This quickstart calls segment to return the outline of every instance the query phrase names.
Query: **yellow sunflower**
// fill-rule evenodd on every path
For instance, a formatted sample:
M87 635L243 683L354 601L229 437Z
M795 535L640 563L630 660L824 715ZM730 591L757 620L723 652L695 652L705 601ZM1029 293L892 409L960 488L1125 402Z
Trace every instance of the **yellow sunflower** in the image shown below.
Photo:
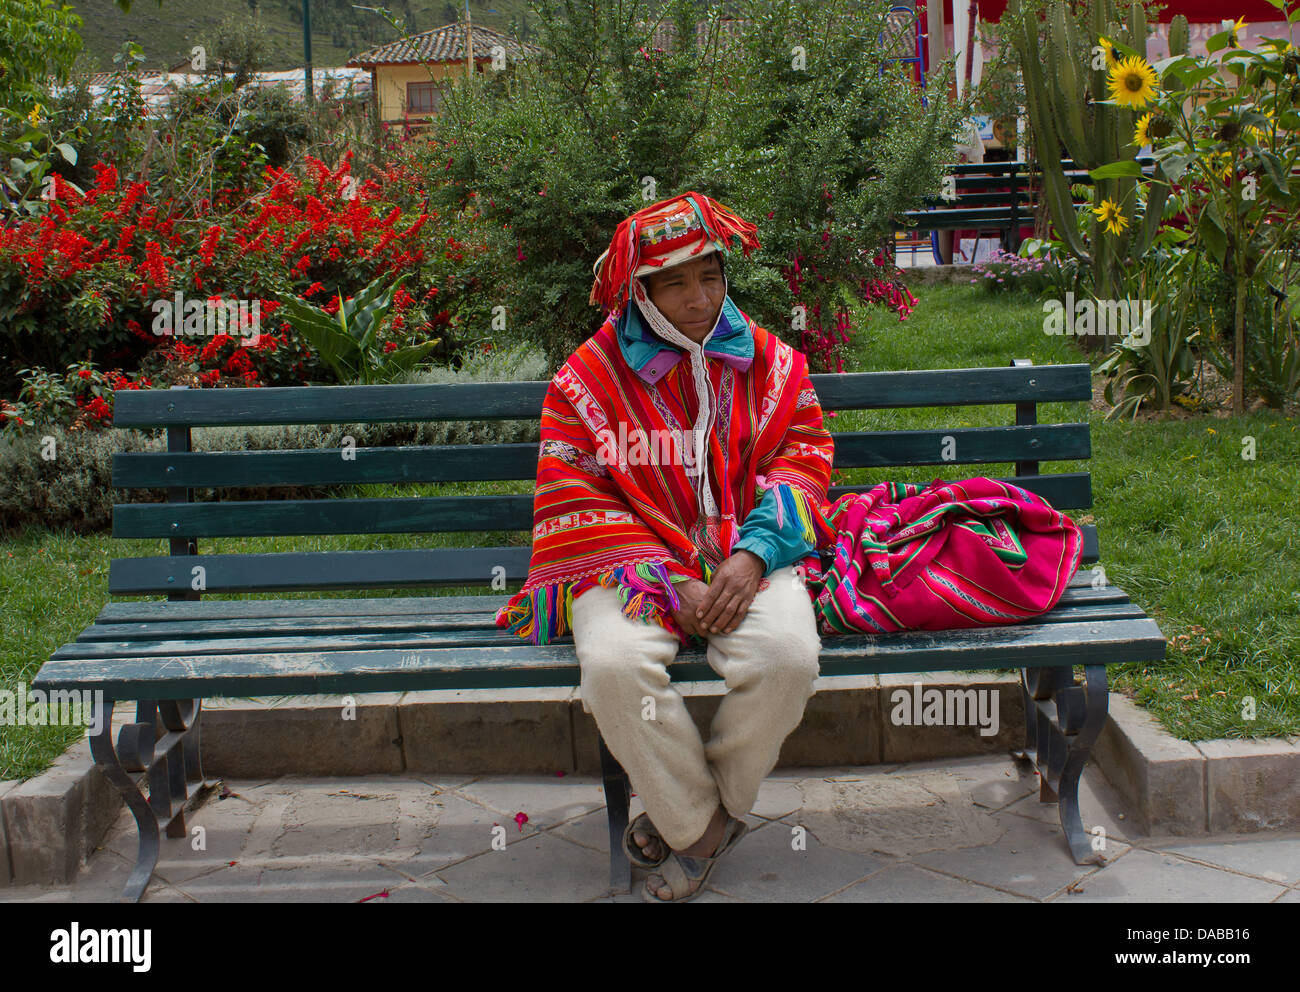
M39 125L42 112L44 108L40 103L36 103L32 110L27 116L27 118L32 126L35 127Z
M1133 144L1139 148L1153 143L1149 130L1149 126L1153 118L1152 113L1147 113L1138 120L1134 134L1133 140Z
M1247 23L1243 17L1239 17L1231 27L1228 42L1229 47L1235 48L1239 46L1239 33L1247 27Z
M1121 213L1119 203L1109 199L1104 199L1099 207L1091 208L1096 215L1099 223L1107 229L1110 233L1118 235L1128 224L1128 219Z
M1158 78L1155 72L1145 60L1136 56L1132 56L1116 64L1110 69L1108 82L1111 98L1119 104L1134 109L1145 108L1155 94Z

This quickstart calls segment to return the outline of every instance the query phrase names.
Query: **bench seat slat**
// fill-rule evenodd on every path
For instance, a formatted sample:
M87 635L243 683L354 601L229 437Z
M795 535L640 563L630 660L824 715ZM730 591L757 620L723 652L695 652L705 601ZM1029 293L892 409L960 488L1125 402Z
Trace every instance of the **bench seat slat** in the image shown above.
M486 622L473 626L413 626L409 629L339 628L302 631L295 634L277 634L253 629L241 636L205 637L202 632L175 632L177 639L155 639L144 637L128 640L108 640L98 637L87 637L59 649L52 657L59 660L101 658L160 657L340 650L353 648L380 647L399 649L423 647L483 646L520 643L515 636ZM1130 603L1076 605L1059 608L1035 619L1034 623L1044 624L1144 618L1144 611Z
M388 634L446 633L450 636L496 630L493 614L445 614L429 616L299 616L295 618L271 618L260 620L184 620L165 623L121 624L94 624L82 631L74 645L65 645L65 649L79 651L96 644L120 645L119 654L130 653L124 645L139 645L143 642L193 641L197 644L213 644L212 650L226 650L220 641L237 641L244 644L256 637L324 637L379 633ZM1063 601L1049 615L1056 624L1060 619L1144 615L1126 599L1114 597L1100 601L1084 602ZM505 638L513 635L501 632Z
M48 661L33 682L34 689L100 689L112 698L145 699L523 686L578 685L578 664L571 645L520 646L286 653ZM941 632L912 631L884 637L850 636L825 640L821 657L822 675L839 675L1154 661L1165 657L1165 641L1156 624L1148 618L1055 624L1025 624L1008 627ZM677 681L717 680L700 649L683 651L668 669Z
M127 452L113 457L113 485L118 488L316 486L349 484L493 481L531 481L536 478L538 443L357 448L345 459L343 449L276 451ZM941 457L946 437L952 437L962 465L1086 459L1091 455L1088 424L1082 423L902 431L869 431L833 433L837 469L950 464Z
M504 600L498 593L478 596L368 597L327 599L171 601L151 602L128 601L107 603L95 621L96 625L123 623L146 623L197 620L254 620L278 617L358 617L397 616L409 614L474 613L495 613ZM1073 577L1061 602L1126 601L1130 598L1117 587L1109 585L1093 590L1091 572L1083 569Z

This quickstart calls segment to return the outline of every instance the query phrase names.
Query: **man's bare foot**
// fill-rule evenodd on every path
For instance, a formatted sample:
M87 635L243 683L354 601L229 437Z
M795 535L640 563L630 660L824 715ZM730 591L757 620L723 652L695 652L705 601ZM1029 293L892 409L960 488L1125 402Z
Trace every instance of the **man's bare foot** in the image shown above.
M691 857L710 857L714 855L721 843L728 817L725 809L719 805L704 833L695 843L677 853ZM652 894L665 901L684 896L694 892L699 888L701 881L688 881L686 892L675 892L662 876L658 873L647 876L646 885Z
M659 835L646 834L639 831L632 831L632 837L634 842L640 849L645 858L652 861L658 861L665 853L665 847Z

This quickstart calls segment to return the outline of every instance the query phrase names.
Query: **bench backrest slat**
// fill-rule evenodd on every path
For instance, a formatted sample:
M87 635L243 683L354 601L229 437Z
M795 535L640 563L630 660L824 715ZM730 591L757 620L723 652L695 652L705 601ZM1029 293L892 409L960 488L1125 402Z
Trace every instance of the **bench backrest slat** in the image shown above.
M114 425L120 427L275 425L485 420L537 420L547 388L547 382L515 382L420 385L293 387L250 389L126 390L115 393ZM834 410L1069 401L1091 399L1091 368L1085 363L1058 366L859 373L811 376L823 409Z
M456 586L485 586L503 575L508 581L519 581L526 575L531 551L530 547L491 547L466 549L409 549L370 551L295 552L256 554L201 555L193 558L165 557L113 559L110 564L109 584L112 595L138 595L186 590L195 584L194 567L203 567L202 584L207 593L240 592L268 592Z
M529 495L494 495L486 496L461 496L294 500L234 501L202 503L121 504L114 507L113 536L123 539L332 535L336 534L430 533L531 530L533 523L533 497ZM1058 473L1049 475L1010 477L1006 480L1040 494L1060 510L1090 506L1090 477L1086 474ZM833 486L831 496L864 490L862 486Z
M245 451L123 454L113 464L113 485L119 488L150 488L178 486L218 488L350 484L486 481L526 481L535 479L538 453L537 443L458 445L283 451ZM834 462L838 469L945 464L942 454L949 436L963 464L989 464L1027 461L1087 459L1090 455L1089 425L1080 423L1017 427L954 428L945 430L836 432Z
M179 557L121 558L110 561L109 590L115 596L165 594L191 588L200 573L207 593L278 593L308 591L387 589L486 585L501 578L510 583L522 582L527 574L530 555L529 547L493 547L469 549L408 549L377 551L283 552L279 553L202 555L188 559ZM1099 557L1095 525L1083 525L1083 562L1092 563Z

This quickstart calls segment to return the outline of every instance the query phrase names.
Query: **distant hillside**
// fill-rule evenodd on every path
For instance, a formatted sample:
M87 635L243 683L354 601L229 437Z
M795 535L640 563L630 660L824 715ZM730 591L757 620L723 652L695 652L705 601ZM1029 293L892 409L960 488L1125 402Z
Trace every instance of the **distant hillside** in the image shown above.
M229 15L253 16L249 0L162 0L134 0L130 14L123 13L113 0L65 0L83 20L81 35L96 69L113 69L112 57L130 39L143 46L149 68L169 67L190 56L190 49ZM395 39L398 35L377 13L354 8L353 0L311 0L313 62L318 66L341 65L360 51ZM258 6L258 15L272 51L265 69L290 69L302 64L301 0L250 0ZM417 33L463 18L464 0L359 0L364 6L387 7L398 20L405 18L409 33ZM513 19L527 31L531 28L527 0L470 0L474 23L509 32Z

